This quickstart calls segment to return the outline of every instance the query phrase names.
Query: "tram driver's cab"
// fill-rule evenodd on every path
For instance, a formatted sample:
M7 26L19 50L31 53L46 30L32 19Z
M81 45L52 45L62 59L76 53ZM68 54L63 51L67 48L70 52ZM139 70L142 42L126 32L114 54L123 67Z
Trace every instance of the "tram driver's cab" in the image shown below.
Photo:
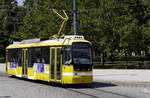
M77 82L82 83L91 83L92 81L92 62L91 43L87 42L73 42L72 45L68 45L62 48L63 63L62 61L62 63L63 67L67 67L69 68L64 68L63 75L64 78L65 76L69 78L69 77L73 79L72 80L68 79L64 79L68 81L65 82L79 83Z
M92 62L91 49L91 45L90 43L80 42L76 42L71 45L73 46L66 46L62 49L63 57L63 63L64 65L73 66L74 70L77 71L88 71L92 70Z

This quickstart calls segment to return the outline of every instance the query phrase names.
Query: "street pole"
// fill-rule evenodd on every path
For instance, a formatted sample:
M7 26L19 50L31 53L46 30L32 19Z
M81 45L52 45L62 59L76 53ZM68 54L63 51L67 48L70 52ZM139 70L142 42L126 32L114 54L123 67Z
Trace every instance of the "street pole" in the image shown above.
M74 34L75 36L78 32L78 26L77 17L77 13L76 0L73 0L73 12L74 24Z

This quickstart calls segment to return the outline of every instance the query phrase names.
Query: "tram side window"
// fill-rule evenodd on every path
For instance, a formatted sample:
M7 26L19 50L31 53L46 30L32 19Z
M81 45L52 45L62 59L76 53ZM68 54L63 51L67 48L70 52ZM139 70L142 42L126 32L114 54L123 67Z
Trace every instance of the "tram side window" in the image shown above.
M35 48L35 49L34 52L35 50L34 55L34 63L40 63L49 64L49 47L42 47L38 48Z
M9 49L7 52L7 61L10 62L18 62L18 53L17 49Z
M21 58L20 53L21 55L21 50L19 49L8 49L7 52L7 62L15 63L16 64L20 66L21 66Z
M18 66L22 66L22 50L20 49L18 49Z
M30 48L29 51L29 67L33 67L35 61L35 57L34 52L35 54L34 49L35 48Z
M13 53L12 55L12 50L7 50L6 53L7 51L6 55L7 53L7 62L11 62L11 60Z
M50 55L49 47L42 47L42 63L47 64L49 64L49 61L50 57L49 59Z
M35 57L35 63L41 63L42 53L41 52L41 48L35 48L35 55L34 53Z
M63 64L71 64L71 47L70 46L66 46L65 48L64 46L63 53Z

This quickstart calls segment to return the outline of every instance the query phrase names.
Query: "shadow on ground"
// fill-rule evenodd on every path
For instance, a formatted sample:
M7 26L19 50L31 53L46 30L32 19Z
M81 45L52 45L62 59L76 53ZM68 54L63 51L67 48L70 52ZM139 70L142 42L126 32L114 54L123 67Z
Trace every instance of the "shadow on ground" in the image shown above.
M66 85L58 83L53 82L49 82L37 80L31 80L23 78L19 78L14 76L9 76L12 78L17 79L23 81L30 82L38 84L46 85L55 87L66 88L83 89L81 88L97 88L106 87L119 86L117 85L112 83L98 82L94 82L91 84L70 84Z

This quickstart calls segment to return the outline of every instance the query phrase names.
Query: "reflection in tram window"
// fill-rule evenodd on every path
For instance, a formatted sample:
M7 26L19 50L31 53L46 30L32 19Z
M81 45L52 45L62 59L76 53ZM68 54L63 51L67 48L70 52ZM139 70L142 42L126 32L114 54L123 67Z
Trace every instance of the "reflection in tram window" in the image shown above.
M73 54L74 59L73 59L75 64L91 64L92 63L91 58L91 49L89 48L77 48L73 49L74 56Z
M78 71L84 70L87 71L85 70L89 71L92 70L92 62L91 49L91 45L88 43L81 43L77 42L79 43L74 43L73 45L73 49L72 53L73 57L72 56L73 59L74 69Z
M34 61L35 61L34 48L30 48L29 51L29 67L33 67Z
M7 60L6 58L7 62L10 62L10 68L16 68L17 66L21 66L21 49L11 49L7 50Z
M71 57L71 46L66 46L63 50L63 64L69 65L70 63L71 65L71 60L72 62Z
M29 67L33 67L34 63L40 63L45 64L49 64L49 47L42 47L38 48L30 48L29 51Z

